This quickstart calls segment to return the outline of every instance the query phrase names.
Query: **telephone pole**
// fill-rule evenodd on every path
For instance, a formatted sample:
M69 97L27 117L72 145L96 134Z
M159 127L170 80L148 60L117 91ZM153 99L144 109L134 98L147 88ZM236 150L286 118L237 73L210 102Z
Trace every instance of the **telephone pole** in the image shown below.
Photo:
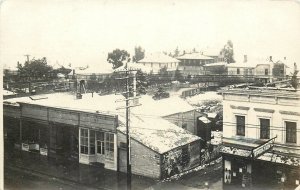
M130 118L130 108L133 107L139 106L142 104L136 104L135 101L136 100L141 97L136 97L136 77L135 73L133 73L134 75L133 80L134 90L132 91L130 91L129 84L129 78L130 80L129 72L135 72L135 70L128 70L127 66L127 62L126 61L125 67L125 71L118 71L121 72L125 72L125 77L123 78L116 78L119 80L126 80L126 84L125 87L126 87L126 91L121 93L124 95L125 95L125 99L115 101L124 101L126 102L125 107L120 107L116 109L125 109L126 111L126 150L127 170L127 190L131 190L131 177L132 173L131 172L130 153L130 138L129 134ZM130 97L130 93L133 92L133 97ZM134 102L132 103L134 104L130 105L130 101Z

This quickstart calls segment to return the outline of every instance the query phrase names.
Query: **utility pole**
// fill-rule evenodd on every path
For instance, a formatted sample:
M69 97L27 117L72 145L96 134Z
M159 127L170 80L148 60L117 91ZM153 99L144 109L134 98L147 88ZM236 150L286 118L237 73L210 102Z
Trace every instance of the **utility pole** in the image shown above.
M125 67L125 71L118 71L121 72L125 72L125 77L123 78L116 78L119 80L126 80L126 86L125 84L126 90L126 91L121 93L124 95L125 95L125 99L115 101L124 101L126 102L126 106L117 108L118 109L126 109L126 150L127 170L127 190L131 190L131 177L132 173L131 172L130 153L130 137L129 133L130 119L130 108L133 107L139 106L142 104L139 104L135 103L138 98L140 98L141 97L136 97L136 71L134 70L128 70L127 66L127 62L126 61ZM129 72L133 72L134 77L133 78L133 82L134 88L133 86L133 91L130 91L129 84L129 80L131 77L129 76ZM133 97L130 97L130 93L133 92ZM130 106L130 101L134 103L131 105Z

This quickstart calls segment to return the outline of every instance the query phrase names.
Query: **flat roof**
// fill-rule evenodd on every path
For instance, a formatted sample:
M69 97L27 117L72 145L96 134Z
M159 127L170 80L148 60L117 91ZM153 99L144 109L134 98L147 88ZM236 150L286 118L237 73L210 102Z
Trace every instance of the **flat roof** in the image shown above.
M223 94L233 94L246 95L250 95L267 96L281 97L296 98L300 98L300 94L299 92L295 92L286 90L268 90L266 87L265 89L255 90L237 89L221 90L220 92Z

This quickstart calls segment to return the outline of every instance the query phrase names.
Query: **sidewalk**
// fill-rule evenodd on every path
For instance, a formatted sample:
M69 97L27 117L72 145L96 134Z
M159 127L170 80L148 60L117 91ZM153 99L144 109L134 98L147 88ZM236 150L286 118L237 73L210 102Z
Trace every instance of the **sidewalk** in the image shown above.
M99 189L112 189L117 190L126 188L126 174L108 170L101 166L93 166L76 163L69 161L61 161L50 159L44 156L35 153L17 150L13 150L9 152L6 151L4 156L5 158L5 167L16 168L29 171L36 174L40 174L42 176L50 178L56 178L62 181L69 183L75 183ZM132 189L145 189L155 184L156 182L155 180L138 176L132 175Z

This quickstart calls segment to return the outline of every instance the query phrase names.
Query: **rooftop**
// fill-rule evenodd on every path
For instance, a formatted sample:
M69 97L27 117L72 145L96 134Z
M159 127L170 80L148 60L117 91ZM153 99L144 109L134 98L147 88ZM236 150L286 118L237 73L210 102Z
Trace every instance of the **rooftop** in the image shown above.
M169 56L162 53L150 53L152 54L147 54L144 59L143 59L137 62L140 63L175 63L180 62L180 61L174 58Z
M129 133L132 138L140 142L151 149L161 154L171 150L175 148L201 139L197 136L193 135L187 131L161 118L157 117L150 117L138 116L131 113L130 122L130 129ZM124 125L125 121L125 117L119 117L122 123L117 129L126 135L126 128Z
M299 92L295 92L286 90L268 90L268 88L264 88L264 89L257 90L237 89L232 89L220 91L223 94L230 94L247 95L251 95L268 96L281 97L296 98L300 98L300 94Z
M160 117L183 111L193 110L194 108L177 97L173 97L156 101L152 99L152 97L146 95L141 97L140 102L143 106L136 107L131 109L130 126L130 133L131 137L157 152L161 154L179 146L181 146L200 139L200 138ZM94 92L93 97L91 93L83 95L82 99L76 99L75 95L70 93L55 93L53 94L39 95L28 97L14 98L5 100L3 104L17 105L20 103L24 103L50 107L68 109L78 111L84 111L94 113L99 113L109 115L118 115L120 123L118 130L126 134L126 130L124 126L125 120L125 110L117 110L117 107L123 106L124 102L116 102L116 100L124 99L124 97L120 95L112 95L100 96Z
M213 60L213 58L211 57L206 56L201 53L192 53L188 54L185 54L181 56L177 57L177 59L191 59L206 60Z

